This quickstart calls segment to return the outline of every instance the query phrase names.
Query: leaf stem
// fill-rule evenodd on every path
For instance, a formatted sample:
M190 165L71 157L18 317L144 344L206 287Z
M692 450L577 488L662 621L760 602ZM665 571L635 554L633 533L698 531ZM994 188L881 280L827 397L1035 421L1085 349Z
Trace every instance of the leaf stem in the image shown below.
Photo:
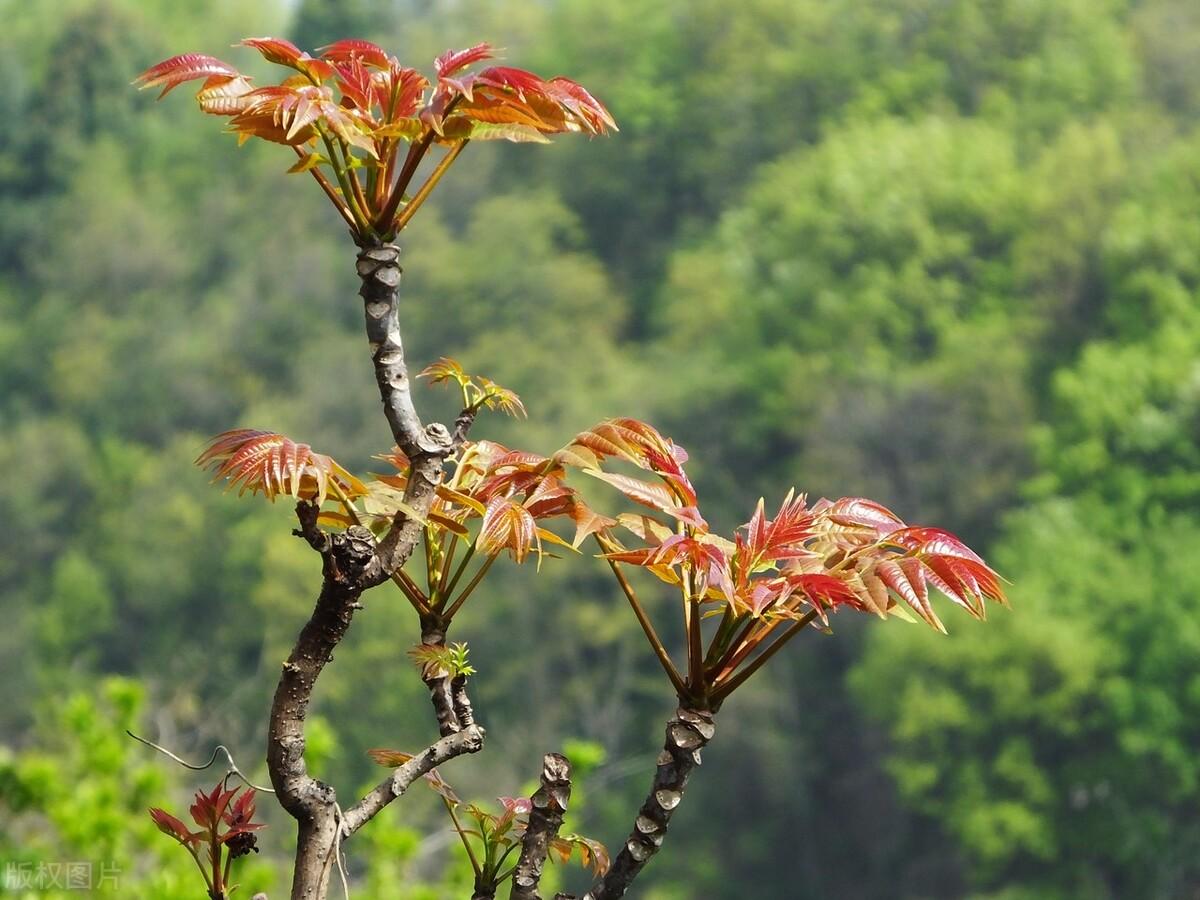
M354 525L361 527L362 523L356 509L337 483L336 477L330 477L328 483L331 490L335 497L341 504Z
M735 626L736 621L731 604L726 604L721 621L711 643L704 662L706 668L710 668L719 655L724 653L727 648L725 642L729 639L730 633Z
M440 575L435 590L431 595L430 602L431 606L436 607L445 594L452 564L459 544L459 534L451 533L449 544L445 551L441 566Z
M399 232L406 226L418 209L426 200L442 177L470 141L464 138L446 153L418 191L397 215L392 228L393 232Z
M359 234L376 234L375 230L372 224L365 217L365 213L358 205L356 195L350 184L346 169L334 144L329 138L324 129L318 129L329 156L333 168L347 205L351 212L355 221L355 231Z
M478 860L456 813L453 804L443 795L442 800L452 820L454 827L462 842L471 863L474 874L478 877L481 873L481 869Z
M215 825L210 831L210 839L211 843L210 858L212 871L213 895L215 900L224 896L224 891L221 876L221 865L222 845L217 842Z
M202 875L210 893L215 889L208 871L200 860L199 856L195 850L185 845L185 847L194 860Z
M434 573L432 546L431 528L427 524L422 530L422 538L426 568L427 590L432 605L433 597L436 581Z
M411 145L402 168L387 203L376 224L382 229L395 216L403 197L425 154L436 137L436 132L429 127L423 137ZM447 104L442 116L444 120L458 104L461 98L456 97Z
M698 601L692 597L692 573L685 568L682 573L681 586L684 597L684 612L688 649L688 682L693 693L698 695L704 691L704 677L702 632L700 626L700 614Z
M405 573L398 568L392 575L392 580L401 590L419 615L424 616L431 614L432 610L425 600L424 596L415 582Z
M389 221L394 217L402 201L404 192L407 188L422 159L432 143L435 133L430 129L424 137L410 145L405 161L386 204L382 210L376 224L378 228L384 228Z
M475 544L473 543L468 549L448 585L445 586L444 590L439 590L439 603L444 604L446 600L450 597L465 571L475 552Z
M449 621L465 602L480 582L497 558L498 554L490 556L480 567L472 579L442 616L445 620Z
M816 610L811 610L803 616L795 621L779 635L777 639L739 673L723 682L718 682L715 686L715 694L714 699L717 703L721 702L756 672L793 637L798 634L819 615Z
M678 693L682 696L687 694L687 687L658 636L652 624L637 598L636 594L615 560L606 559L613 573L626 596L644 632L663 668ZM595 540L606 554L614 551L613 546L596 533Z
M729 666L732 659L741 648L758 620L745 615L746 622L736 636L730 639L727 648L717 663L709 667L710 673L718 673ZM737 623L743 621L740 616L732 627L737 628Z
M338 142L341 149L346 166L346 173L351 185L354 196L363 213L364 218L370 227L373 235L378 236L374 229L370 213L370 205L355 171L350 163L353 158L351 149L345 140L339 137Z
M350 227L356 230L357 225L351 212L336 190L316 165L308 169L308 170L337 209L339 213ZM302 160L307 154L298 146L292 145L293 149Z

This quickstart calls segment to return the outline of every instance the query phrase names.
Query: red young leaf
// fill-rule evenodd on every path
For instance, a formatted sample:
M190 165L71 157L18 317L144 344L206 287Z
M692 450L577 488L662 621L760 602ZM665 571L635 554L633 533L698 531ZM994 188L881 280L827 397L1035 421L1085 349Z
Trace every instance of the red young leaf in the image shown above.
M371 42L361 39L343 39L318 49L322 58L340 62L348 61L353 58L358 58L366 65L378 69L387 70L393 63L392 58L379 46Z
M678 512L679 504L669 489L660 484L650 483L619 473L609 473L598 470L584 470L590 475L611 485L636 502L657 510L670 513Z
M211 792L198 791L189 810L196 824L211 831L215 831L225 814L230 801L236 793L236 789L230 791L224 787L224 782L218 782Z
M592 839L572 834L558 835L551 841L549 849L553 852L553 857L560 863L568 862L577 848L579 852L581 865L590 869L595 877L602 877L610 866L611 860L608 852L604 845Z
M182 821L160 808L150 808L149 813L159 830L183 844L195 846L199 843L203 836L202 832L191 832Z
M231 837L237 834L258 830L267 826L263 823L256 823L252 821L255 812L256 800L256 793L254 789L250 788L244 791L223 815L223 820L229 829L224 838L226 841Z
M547 95L558 102L562 107L575 113L577 120L584 124L585 128L595 134L602 134L610 129L614 131L619 130L614 119L606 107L578 83L561 76L556 76L544 84Z
M366 495L368 491L363 483L328 456L313 452L307 444L297 443L280 434L250 429L237 429L216 436L205 451L195 461L197 465L210 469L214 474L213 480L228 479L228 490L238 486L240 495L249 489L254 494L260 491L271 501L280 493L324 503L331 480L348 499Z
M232 78L240 76L237 70L221 60L202 54L190 53L176 56L159 63L140 74L134 82L141 89L162 85L163 89L159 96L160 99L180 84L192 80L217 76Z
M904 522L887 508L864 498L851 497L840 499L833 503L825 502L827 509L821 509L821 504L814 508L814 512L824 512L828 518L840 525L866 527L883 534L904 526Z
M934 611L929 599L925 574L920 562L910 557L898 560L883 559L875 566L875 572L884 584L908 604L914 611L932 627L939 631L945 632L945 627Z
M547 81L532 72L508 66L492 66L472 75L466 69L494 55L488 43L446 52L436 59L436 89L423 74L404 66L375 43L351 38L327 45L316 58L282 37L251 37L240 44L258 51L265 59L299 73L257 92L228 63L204 54L183 54L153 66L136 79L141 86L163 86L163 95L184 81L203 79L199 100L203 112L230 117L240 143L254 137L300 149L320 137L337 139L323 156L302 150L301 163L289 171L310 173L357 237L390 237L405 226L429 194L412 182L433 143L454 147L446 162L451 163L467 141L547 142L547 135L572 131L598 134L615 127L611 115L591 94L570 79L558 77ZM486 395L479 402L520 416L523 409L515 393L477 381ZM427 176L426 185L432 190L444 169L439 168Z
M582 468L595 476L601 462L610 457L621 459L659 476L668 486L672 501L664 505L651 501L648 496L632 498L704 527L698 512L680 513L679 507L694 507L697 500L695 492L683 468L687 453L646 423L630 418L607 420L580 434L555 456L562 464ZM610 480L611 484L623 490L621 486Z
M764 500L760 500L750 521L743 527L747 532L746 546L747 564L776 561L808 555L803 545L806 540L813 535L813 514L807 510L804 494L796 498L793 492L789 492L775 517L770 520L765 519Z
M232 77L219 75L208 78L196 96L202 111L209 114L225 116L235 115L243 111L250 102L249 95L253 91L253 87L248 79L240 75Z
M532 548L540 545L536 522L531 514L520 504L507 497L496 497L488 503L476 542L477 549L488 555L496 555L506 549L514 561L521 564Z
M285 39L269 37L244 39L239 44L257 49L267 61L295 69L320 80L333 76L335 68L326 61L314 58Z
M618 524L617 520L601 514L597 512L577 497L572 505L570 514L576 525L576 530L572 540L572 546L578 549L589 536L603 531Z
M813 607L823 614L825 608L834 608L842 604L857 605L857 598L846 582L831 575L812 573L786 576L790 585L805 596Z
M463 50L448 50L435 60L435 70L439 78L444 78L455 74L473 63L486 59L492 58L493 54L491 46L485 42Z
M291 67L304 56L303 52L295 45L286 39L269 37L247 38L238 43L242 46L247 46L258 50L267 61Z
M509 826L518 815L527 816L532 810L532 801L526 797L499 797L497 799L503 810L502 815L497 819L495 829L503 831Z
M352 57L347 61L335 63L337 74L337 85L343 96L343 102L350 101L364 116L369 116L373 105L380 100L378 86L371 72L358 57Z
M524 100L526 91L537 94L545 94L545 83L542 79L531 72L521 69L504 66L495 66L484 70L478 73L475 78L475 84L505 89L514 91L519 99Z
M401 66L394 62L389 69L387 85L387 92L390 97L394 96L395 100L390 106L388 111L390 119L399 120L413 116L419 108L423 94L429 86L429 82L424 75L414 69Z

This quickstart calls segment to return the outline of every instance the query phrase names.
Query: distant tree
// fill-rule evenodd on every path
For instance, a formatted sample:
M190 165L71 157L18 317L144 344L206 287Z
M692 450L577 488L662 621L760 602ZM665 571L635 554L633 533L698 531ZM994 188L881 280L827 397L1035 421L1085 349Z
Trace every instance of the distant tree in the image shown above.
M1055 373L1046 396L1047 422L1037 430L1037 475L1024 486L1028 505L1005 520L994 552L1001 567L1023 572L1018 598L1026 614L997 623L982 642L977 633L934 646L919 634L877 631L870 636L851 680L862 703L888 729L894 749L887 764L907 802L940 820L960 841L975 882L983 889L1023 888L1031 896L1110 898L1182 898L1194 894L1200 882L1200 758L1200 682L1195 665L1200 646L1196 607L1200 576L1192 550L1200 541L1195 513L1200 497L1200 367L1200 265L1194 252L1200 231L1194 212L1200 202L1195 136L1153 159L1123 188L1129 193L1106 218L1095 240L1101 278L1090 313L1100 334ZM891 679L895 692L883 698L874 691L881 678Z
M940 529L910 526L884 507L859 497L813 503L789 491L772 517L761 499L748 522L728 537L711 530L685 468L688 453L650 425L630 418L603 420L548 457L469 438L478 415L488 409L524 416L516 394L444 357L413 376L406 363L399 324L400 247L394 242L470 142L484 140L543 143L565 131L601 135L616 127L605 107L577 83L505 66L471 69L493 55L486 43L440 56L433 82L366 40L340 40L313 57L283 39L259 38L243 41L289 72L282 83L258 88L229 64L199 53L173 57L147 70L137 81L168 90L198 79L200 109L226 118L241 141L253 137L288 146L296 155L293 173L308 173L333 204L354 239L371 360L394 447L379 458L386 472L365 481L309 446L277 433L242 428L217 435L196 461L240 492L293 497L300 536L322 559L322 583L315 607L283 666L269 719L267 762L275 795L298 825L293 900L325 898L335 871L344 880L343 844L422 776L441 796L475 873L474 899L491 898L508 879L514 900L537 899L545 860L577 855L596 872L589 900L621 898L661 844L724 701L797 635L829 626L829 614L841 608L919 620L945 630L931 602L931 587L979 619L987 601L1005 602L997 574L954 536ZM559 833L570 794L570 761L557 753L545 755L539 790L528 798L502 798L495 812L462 803L435 767L482 748L484 737L467 692L474 671L465 645L447 642L449 627L500 557L541 562L552 546L576 553L587 539L594 541L643 630L680 706L670 719L650 790L616 858L592 839ZM369 751L390 773L351 804L310 773L305 757L307 715L314 687L370 590L391 581L416 613L421 640L410 651L430 695L441 737L416 754L386 748ZM212 900L229 897L233 860L255 849L254 790L237 793L227 783L239 773L233 765L223 782L198 796L191 813L199 831L162 809L153 810L154 822L196 859ZM645 569L679 593L681 654L669 651L626 567ZM451 427L423 422L412 400L412 377L457 388L462 409ZM584 500L580 474L607 485L635 506L610 516ZM535 654L546 635L527 641L496 634L517 653ZM529 334L511 352L537 354L538 338ZM435 146L445 151L421 179L417 174Z

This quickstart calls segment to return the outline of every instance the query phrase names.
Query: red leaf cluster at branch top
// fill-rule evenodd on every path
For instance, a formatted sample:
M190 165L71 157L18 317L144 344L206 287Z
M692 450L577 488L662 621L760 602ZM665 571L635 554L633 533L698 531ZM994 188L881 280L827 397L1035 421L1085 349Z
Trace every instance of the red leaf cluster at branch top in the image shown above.
M883 615L895 611L899 600L934 628L944 629L929 600L930 585L978 618L983 618L985 600L1005 602L997 574L952 534L935 528L910 527L887 508L863 498L823 499L810 507L803 495L787 494L773 517L768 517L761 499L750 520L729 539L711 532L697 505L697 495L684 470L687 453L645 423L630 419L609 420L577 436L557 457L616 488L632 500L672 519L667 522L646 514L620 516L618 522L638 539L639 546L614 549L604 555L612 560L644 567L671 584L681 584L685 573L694 599L762 619L797 618L810 608L824 620L827 610L845 605ZM656 483L601 468L608 460L623 461L658 477Z
M231 130L243 140L253 137L291 146L301 158L291 171L310 171L359 237L386 238L403 227L429 191L419 191L406 201L406 189L430 144L443 144L456 152L471 139L546 143L549 135L573 132L599 136L617 127L606 107L580 84L561 76L546 79L523 69L497 65L470 72L469 67L494 57L487 43L443 54L436 61L433 81L367 40L340 39L313 56L284 39L265 37L241 41L290 73L278 84L255 87L250 78L219 58L193 53L178 55L148 68L134 82L144 88L162 86L160 98L182 83L199 79L198 102L202 112L229 118ZM440 170L429 182L430 190L441 175ZM332 180L319 170L328 168Z

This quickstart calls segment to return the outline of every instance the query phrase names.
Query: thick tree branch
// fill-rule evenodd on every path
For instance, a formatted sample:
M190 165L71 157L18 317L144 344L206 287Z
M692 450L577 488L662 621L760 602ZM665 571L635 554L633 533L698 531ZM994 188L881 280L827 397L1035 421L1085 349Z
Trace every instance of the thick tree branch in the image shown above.
M664 749L660 755L651 789L636 819L633 830L605 876L585 894L584 900L614 900L623 896L636 877L661 846L674 810L680 805L690 774L700 763L700 752L715 733L713 714L705 710L691 710L680 707L667 723Z
M364 301L365 325L381 399L394 441L410 460L411 468L403 500L414 514L398 513L392 528L380 543L379 556L384 571L389 575L403 565L417 542L437 486L441 480L443 463L453 449L453 437L443 425L436 422L424 427L415 409L399 326L398 293L402 272L399 262L400 248L394 244L377 244L364 247L358 255L357 269L361 282L360 295Z
M550 844L557 835L569 802L571 789L569 760L556 753L551 753L544 756L540 787L531 799L532 807L523 839L520 857L514 872L510 900L542 900L538 890Z
M397 515L391 529L378 544L369 531L354 526L342 534L328 535L318 527L319 508L308 502L296 507L300 526L297 531L323 558L323 583L316 606L283 667L272 708L268 740L268 764L273 785L283 806L299 822L299 837L292 893L293 900L319 900L326 895L330 873L346 826L339 816L335 791L308 774L304 759L306 714L316 680L349 627L362 592L386 580L405 563L416 544L442 474L443 463L454 448L454 437L440 424L423 425L414 407L398 319L399 248L390 243L362 247L357 264L365 310L365 325L380 395L393 440L412 463L404 499L408 510ZM454 746L478 749L483 729L460 730L448 681L442 685L445 714L439 709L439 727L443 734L465 735ZM463 441L469 420L455 423Z
M299 836L292 892L293 900L318 900L323 897L328 883L330 854L337 835L336 796L332 788L309 775L304 758L306 714L316 680L348 629L364 589L379 580L374 536L366 529L355 526L341 534L327 535L316 526L317 505L301 500L296 510L300 525L298 532L323 558L323 583L316 605L283 668L272 705L269 723L267 761L272 784L282 806L299 822Z
M343 822L346 836L350 836L395 799L403 794L412 783L439 765L462 755L478 752L483 746L485 731L481 726L472 725L462 730L442 738L396 769L365 796L353 807L345 811Z

